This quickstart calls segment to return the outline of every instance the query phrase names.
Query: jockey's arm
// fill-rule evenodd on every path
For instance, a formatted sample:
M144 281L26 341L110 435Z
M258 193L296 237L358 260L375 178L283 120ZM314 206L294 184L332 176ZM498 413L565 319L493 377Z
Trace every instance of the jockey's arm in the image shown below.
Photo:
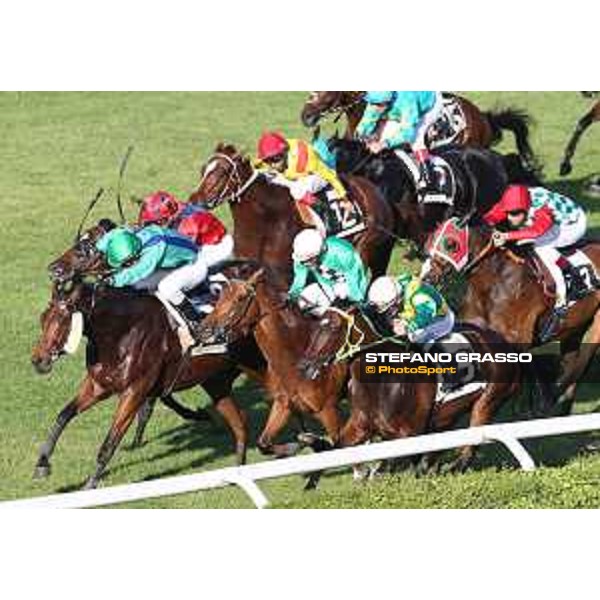
M358 126L355 134L358 139L369 139L374 135L381 120L387 112L378 107L372 105L368 105Z
M166 244L162 242L144 250L137 261L131 266L121 270L114 274L111 279L111 284L115 287L120 288L130 286L143 280L152 275L160 266L166 250Z
M534 240L546 234L555 224L555 219L551 209L548 207L543 207L535 212L533 218L532 224L516 231L512 231L507 234L507 240L511 241Z
M296 263L294 266L294 278L290 288L288 292L289 297L293 300L297 300L305 288L309 273L308 268L304 265Z

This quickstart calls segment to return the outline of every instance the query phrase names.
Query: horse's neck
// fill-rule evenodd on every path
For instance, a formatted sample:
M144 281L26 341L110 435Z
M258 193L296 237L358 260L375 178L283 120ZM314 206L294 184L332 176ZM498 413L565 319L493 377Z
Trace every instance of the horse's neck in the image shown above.
M363 117L365 109L365 105L361 102L350 107L346 109L345 114L346 114L347 124L346 139L354 139L356 130Z
M298 361L302 358L304 347L303 341L308 332L307 324L293 308L277 306L275 301L264 291L259 291L257 298L259 305L259 316L260 320L255 331L255 339L270 365L277 367L287 367L296 368Z
M257 181L238 202L231 206L235 230L235 250L237 256L262 262L269 266L280 267L291 264L291 249L294 234L300 229L300 224L288 192L285 188L262 181Z

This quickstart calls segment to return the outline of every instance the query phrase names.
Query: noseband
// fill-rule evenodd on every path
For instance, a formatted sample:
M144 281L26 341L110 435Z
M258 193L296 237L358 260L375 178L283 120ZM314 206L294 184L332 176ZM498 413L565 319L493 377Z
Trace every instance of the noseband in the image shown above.
M227 180L219 193L213 196L207 195L206 205L212 209L226 202L233 203L239 202L245 193L255 182L260 175L260 171L254 170L250 178L244 183L238 164L232 157L224 153L216 153L210 157L207 165L207 169L200 184L201 189L207 177L215 168L209 170L210 165L219 161L225 161L231 168L227 173ZM233 190L228 194L229 187L232 186Z

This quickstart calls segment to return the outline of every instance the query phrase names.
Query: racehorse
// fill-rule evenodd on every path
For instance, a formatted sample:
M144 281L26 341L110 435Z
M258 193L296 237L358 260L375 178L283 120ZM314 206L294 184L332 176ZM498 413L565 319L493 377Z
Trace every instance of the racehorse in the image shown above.
M60 435L73 419L101 401L117 394L119 401L112 425L98 453L96 470L86 483L87 488L95 487L136 415L149 399L169 397L171 393L202 385L225 420L234 437L238 464L245 463L248 438L245 415L241 412L231 394L232 387L242 370L260 380L265 368L263 358L250 337L229 348L228 356L195 356L183 355L179 339L161 303L153 296L87 284L73 277L66 285L55 284L49 306L41 317L42 335L32 353L32 363L40 373L47 374L62 355L70 335L75 314L82 314L84 333L88 340L86 356L87 373L74 400L61 411L47 440L40 450L36 468L36 475L45 476L50 473L50 459ZM101 271L100 259L91 252L80 247L76 253L89 274ZM240 263L225 270L240 277L248 267ZM58 263L53 263L54 272L68 273L69 265L60 268Z
M234 146L221 144L203 168L199 189L189 198L191 202L214 208L229 201L234 223L235 254L238 258L257 260L270 267L292 271L292 246L295 235L307 226L300 218L288 189L270 182L266 176L255 169L248 158L239 153ZM377 275L385 273L394 243L393 237L390 233L394 226L394 214L373 184L359 177L348 177L344 182L351 196L356 198L366 218L366 229L352 240L366 265Z
M577 381L584 375L600 345L600 291L593 292L573 305L561 322L554 317L555 292L547 285L545 269L517 253L517 249L495 247L491 238L493 231L483 224L475 225L454 223L450 234L445 234L446 225L440 228L429 249L430 258L423 272L425 280L442 289L459 276L465 280L466 290L459 303L458 314L460 320L493 330L509 343L518 345L522 348L532 348L554 340L561 342L563 372L556 386L560 400L559 407L564 415L570 413L574 401ZM600 271L600 243L588 242L578 247L590 260L596 271ZM581 345L585 335L587 344Z
M462 416L469 416L469 425L473 427L489 424L501 406L519 391L521 376L519 365L495 362L481 364L480 380L487 385L444 402L438 402L438 386L437 375L394 375L394 380L374 381L365 378L365 365L360 358L368 351L387 353L411 353L416 351L401 340L385 340L376 329L371 318L365 316L363 311L356 307L347 312L334 310L328 312L314 331L312 338L306 350L302 367L307 377L317 377L323 369L345 362L349 363L350 381L348 387L352 414L341 432L339 446L351 446L367 443L377 437L389 440L443 431L452 428ZM474 352L482 354L508 351L508 347L492 331L466 325L458 328L471 344ZM464 447L448 470L461 472L468 468L475 454L475 447ZM427 469L431 468L433 456L427 456Z
M454 197L446 203L438 202L433 203L421 201L415 185L415 174L411 172L408 154L402 161L395 152L389 151L373 156L364 143L358 140L347 140L335 136L329 142L330 150L336 155L338 171L344 173L355 173L363 176L375 184L393 208L396 216L395 233L398 237L411 240L422 250L429 235L443 222L454 215L466 221L486 213L498 202L509 184L539 185L537 175L523 166L516 155L502 156L490 150L475 148L447 147L436 150L433 154L445 162L451 170L455 190Z
M303 447L301 443L278 443L274 442L293 414L311 414L325 429L329 443L336 445L339 438L342 423L338 404L346 389L347 367L342 364L333 366L314 379L305 379L297 368L304 355L304 350L312 332L320 326L319 320L305 315L294 305L290 304L285 292L287 288L285 279L267 267L256 265L253 274L244 280L232 281L222 294L213 312L202 322L199 335L201 340L217 339L233 343L253 333L257 343L268 363L265 385L272 402L268 419L256 445L263 454L280 457L293 455Z
M446 101L452 103L462 125L456 135L444 140L444 144L450 143L461 146L472 146L482 148L490 148L502 140L504 130L509 130L514 134L519 155L525 165L534 168L537 162L529 141L531 118L524 111L513 109L483 112L473 103L467 99L454 94L444 94ZM306 127L315 128L321 119L329 115L339 118L342 114L346 115L348 123L346 138L353 138L366 106L364 99L365 92L341 92L323 91L312 92L304 106L301 115L302 122ZM431 147L435 148L439 133L434 124L431 135Z
M561 176L568 176L572 171L572 160L575 154L577 147L582 136L593 123L600 122L600 100L598 100L586 114L580 119L572 136L566 148L565 153L560 168L560 172ZM598 95L598 92L581 92L587 98L592 98Z

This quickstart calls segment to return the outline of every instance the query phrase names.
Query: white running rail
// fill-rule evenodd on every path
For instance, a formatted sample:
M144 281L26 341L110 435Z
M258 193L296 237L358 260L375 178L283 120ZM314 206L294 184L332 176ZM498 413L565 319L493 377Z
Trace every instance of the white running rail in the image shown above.
M258 508L265 508L270 502L257 485L259 481L331 469L337 469L367 463L453 449L468 445L482 445L492 443L501 443L511 452L524 471L535 470L535 463L519 440L579 433L600 430L600 413L577 416L492 425L404 439L279 460L273 460L240 467L234 467L201 473L113 487L0 503L0 509L47 509L92 508L208 490L234 485L240 487Z

